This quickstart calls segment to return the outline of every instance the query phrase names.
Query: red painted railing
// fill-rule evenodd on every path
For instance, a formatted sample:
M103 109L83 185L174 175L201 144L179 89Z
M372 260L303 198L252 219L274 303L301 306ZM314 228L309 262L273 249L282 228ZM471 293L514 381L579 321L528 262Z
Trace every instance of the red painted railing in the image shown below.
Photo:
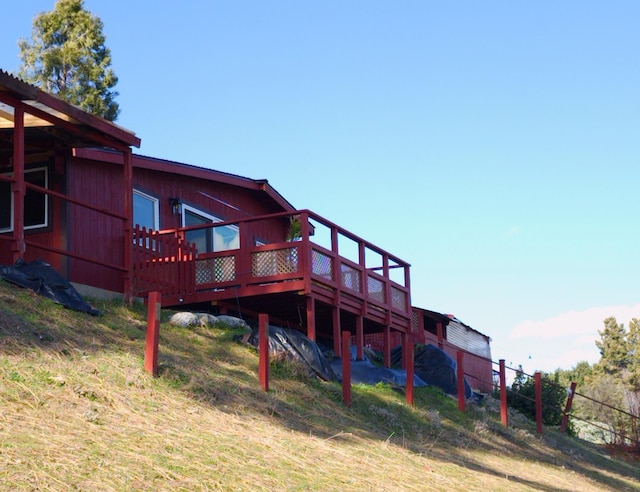
M195 246L187 242L177 234L168 234L136 227L133 234L133 267L134 295L145 297L150 292L156 292L175 298L183 299L195 293L195 260L197 252Z
M327 303L339 298L342 302L376 310L386 316L390 324L397 318L407 327L411 321L411 308L409 278L409 264L308 210L304 210L187 227L176 230L154 231L136 229L134 233L134 284L138 296L150 291L160 291L165 299L175 301L177 295L186 302L229 298L238 295L256 295L287 291L312 292L320 298L326 293ZM191 231L224 227L235 226L239 232L239 249L214 252L197 252L183 238ZM253 240L256 230L267 230L289 222L291 218L299 219L301 234L293 240L256 245ZM392 277L399 270L399 275Z

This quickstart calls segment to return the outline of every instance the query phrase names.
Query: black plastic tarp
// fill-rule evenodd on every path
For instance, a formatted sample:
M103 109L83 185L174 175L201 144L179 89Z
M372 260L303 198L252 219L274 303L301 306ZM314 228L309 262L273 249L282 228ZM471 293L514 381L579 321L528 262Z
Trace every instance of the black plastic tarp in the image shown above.
M290 360L301 362L308 366L310 370L324 380L341 382L342 378L342 358L333 358L329 361L319 346L300 331L269 325L269 350L270 356L284 356ZM377 366L365 357L365 360L355 360L356 347L351 347L351 382L374 385L383 382L399 386L406 386L406 371L399 369L393 369ZM247 339L247 343L257 347L259 334L256 328ZM414 386L426 386L425 382L417 375L414 375Z
M36 260L29 263L19 259L13 266L0 266L0 277L7 281L22 287L31 289L38 294L53 300L71 309L95 315L100 315L99 311L94 309L86 303L73 286L49 264L41 260Z
M338 379L336 375L328 363L324 355L320 350L316 343L299 331L270 325L268 329L269 341L269 351L270 355L278 355L283 356L290 360L301 362L308 366L319 377L328 381L334 381ZM246 341L257 348L259 341L259 333L257 329L254 329Z
M351 346L351 360L350 364L351 376L351 382L356 384L360 383L373 385L382 382L398 386L406 386L407 380L406 370L398 369L393 369L375 365L365 355L363 360L356 360L357 347ZM342 359L335 359L331 364L332 370L342 379ZM422 380L419 376L414 374L414 379L413 386L418 387L427 386L426 382Z
M416 345L414 352L414 373L429 385L435 386L441 388L445 393L457 396L458 392L457 377L457 362L445 352L439 348L431 344L425 345ZM401 359L402 351L402 347L398 346L393 349L391 355L392 365L398 364ZM464 383L465 391L465 398L471 398L474 394L465 377Z

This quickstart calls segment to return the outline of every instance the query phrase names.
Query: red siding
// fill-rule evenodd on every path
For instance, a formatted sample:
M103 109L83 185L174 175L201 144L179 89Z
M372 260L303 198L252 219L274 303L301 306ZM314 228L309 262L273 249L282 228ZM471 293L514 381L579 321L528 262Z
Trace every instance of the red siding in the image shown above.
M181 227L180 215L173 215L169 202L169 197L178 197L181 202L206 212L223 220L233 220L279 212L283 211L273 206L272 202L261 202L260 197L263 193L229 185L177 174L171 174L144 169L134 168L134 188L159 199L160 211L160 229L171 229ZM262 221L255 224L251 232L253 239L258 239L264 242L272 242L282 240L289 224L281 220L280 225L268 224Z

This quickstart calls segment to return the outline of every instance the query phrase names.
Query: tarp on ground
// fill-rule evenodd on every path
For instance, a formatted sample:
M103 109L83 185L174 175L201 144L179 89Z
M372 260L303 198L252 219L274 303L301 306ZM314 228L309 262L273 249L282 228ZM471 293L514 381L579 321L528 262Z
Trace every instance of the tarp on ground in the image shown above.
M38 260L28 263L20 259L12 266L0 266L0 277L7 281L22 287L31 289L38 294L48 298L71 309L95 315L99 315L100 311L94 309L88 304L84 300L71 284L49 264L41 260Z
M406 370L398 369L394 369L378 366L371 362L365 355L363 360L356 360L357 347L351 346L351 382L355 384L359 383L364 384L374 385L381 382L397 386L406 386L407 380ZM342 379L342 359L336 359L331 362L331 369ZM427 386L426 382L422 380L419 376L414 374L414 378L413 387L420 387Z
M320 350L316 343L299 331L270 325L268 328L269 350L270 356L283 356L290 360L301 362L308 366L317 376L327 381L332 381L339 380L328 363L324 355ZM259 333L258 329L254 329L248 338L246 342L258 348L259 342Z
M457 396L458 392L457 367L456 361L445 352L439 348L431 344L416 346L414 350L414 373L429 385L436 386L442 389L445 393ZM391 356L392 365L400 364L402 353L402 347L399 346L392 349ZM475 395L465 377L464 383L465 393L465 398L470 398Z

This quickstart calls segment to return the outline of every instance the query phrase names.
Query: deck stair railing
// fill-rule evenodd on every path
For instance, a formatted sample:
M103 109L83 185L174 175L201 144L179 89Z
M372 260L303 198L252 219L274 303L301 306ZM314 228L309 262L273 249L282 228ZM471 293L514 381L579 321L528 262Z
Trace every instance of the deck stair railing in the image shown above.
M197 251L196 246L186 241L177 233L172 234L160 231L149 230L135 226L133 233L133 265L134 295L144 297L151 291L160 292L168 296L172 296L183 299L195 293L195 262Z

